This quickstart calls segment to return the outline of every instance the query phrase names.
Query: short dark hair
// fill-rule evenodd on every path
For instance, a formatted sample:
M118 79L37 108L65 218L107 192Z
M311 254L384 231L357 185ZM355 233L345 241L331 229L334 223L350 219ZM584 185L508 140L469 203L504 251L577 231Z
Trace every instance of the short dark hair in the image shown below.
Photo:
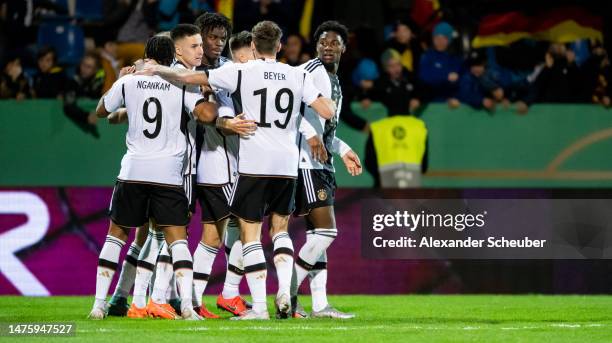
M252 29L252 37L256 50L261 53L275 53L280 43L280 40L282 36L282 31L279 26L275 23L271 21L261 21L255 25Z
M246 31L242 31L233 35L232 36L229 41L230 50L233 51L237 50L244 47L250 46L252 41L252 35L250 32Z
M175 49L173 41L169 38L164 36L152 36L147 42L145 48L145 52L144 57L149 58L154 60L158 63L162 65L169 66L173 63L175 54Z
M337 21L325 21L317 27L313 36L313 42L317 43L319 39L323 32L332 31L338 34L342 39L345 46L347 44L348 36L348 31L347 27Z
M196 19L194 24L199 28L200 32L203 35L216 28L221 28L225 29L228 37L232 34L232 25L229 20L225 15L219 13L209 12L201 15Z
M178 24L177 26L170 31L170 38L175 42L180 39L187 37L193 36L197 34L200 34L200 30L196 25L190 24Z
M55 48L51 46L42 46L38 51L36 57L37 61L39 60L48 54L51 53L53 54L53 60L54 64L57 63L57 54Z

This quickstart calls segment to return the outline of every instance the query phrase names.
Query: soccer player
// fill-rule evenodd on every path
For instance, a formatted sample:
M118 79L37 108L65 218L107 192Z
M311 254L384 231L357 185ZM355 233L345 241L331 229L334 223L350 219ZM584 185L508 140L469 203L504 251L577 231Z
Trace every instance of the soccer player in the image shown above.
M202 232L201 239L194 253L194 291L196 311L206 318L220 318L215 314L211 313L202 301L202 296L208 283L214 261L219 249L222 237L238 237L239 231L235 224L230 226L227 231L229 212L228 200L236 175L236 161L238 146L238 137L234 135L226 135L212 125L199 126L198 142L200 147L198 154L198 163L197 194L202 210ZM232 29L229 19L219 13L205 13L196 19L195 24L199 29L203 38L204 58L202 65L198 70L211 70L231 62L221 55ZM227 92L217 90L210 95L211 99L217 103L219 116L228 118L236 116L230 96Z
M295 262L296 283L292 289L292 306L294 310L294 317L304 317L303 310L297 309L297 288L309 274L313 305L311 317L341 318L346 319L355 315L339 311L328 304L326 294L327 264L326 251L337 235L337 231L334 213L334 195L336 187L332 157L321 162L311 157L310 146L302 136L300 156L298 183L296 198L296 215L305 216L307 228L306 242L299 252ZM338 105L335 115L329 119L321 118L309 108L303 110L303 119L311 124L322 137L327 152L333 152L340 155L349 173L354 176L360 174L362 170L360 160L350 147L335 135L341 109L342 93L337 74L341 56L345 52L348 33L347 28L336 21L323 22L316 30L313 39L316 43L317 56L300 67L311 74L316 87L322 91L323 96L329 97Z
M155 220L158 226L163 227L166 241L172 253L172 261L183 304L181 311L183 319L194 320L201 319L193 310L191 306L193 272L191 255L187 246L185 225L189 222L187 198L183 188L183 161L186 149L186 129L181 123L182 117L172 113L184 113L183 109L188 108L199 120L210 122L216 119L199 93L186 92L186 88L175 86L156 76L130 75L120 78L101 99L96 110L98 117L105 117L122 106L127 108L128 130L126 137L127 152L122 161L122 166L111 199L109 232L99 258L97 273L95 302L89 317L93 319L103 319L105 315L105 299L116 268L121 248L128 236L128 228L141 226L149 220L149 216ZM172 39L156 36L149 39L145 48L145 56L163 65L169 66L175 57ZM240 124L240 120L224 120L224 124Z
M233 216L229 223L234 225L227 227L224 237L224 242L226 253L227 266L224 284L222 292L217 299L217 307L227 311L235 315L239 315L247 310L251 306L240 296L239 287L244 271L242 259L242 244L239 238L239 230L235 222L235 218ZM245 63L255 58L251 47L252 37L251 33L247 31L243 31L232 36L229 41L230 50L233 63ZM226 111L230 114L234 112L233 102L229 96L224 96L223 91L219 97L225 104L218 110L221 112ZM239 140L235 140L232 145L235 149L229 149L233 153L227 156L237 157ZM230 164L228 164L232 171L232 175L235 175L237 169L237 160L233 157ZM227 212L229 215L229 199L227 199L226 206ZM226 139L234 141L235 137L227 137ZM234 177L230 186L235 182L235 176Z
M260 240L262 222L265 215L270 215L271 233L274 242L275 262L279 279L279 290L275 302L280 316L287 316L290 311L290 298L289 291L293 265L293 247L287 232L289 216L293 212L299 152L296 142L298 126L297 121L300 105L304 102L325 118L331 118L336 110L334 104L330 99L322 97L312 82L311 76L305 71L277 62L275 57L280 49L281 31L277 24L264 20L253 27L252 32L256 60L243 64L232 64L205 73L191 72L180 72L161 66L149 66L144 73L153 73L178 82L207 85L229 91L235 99L235 111L244 113L246 118L256 121L258 128L251 137L240 139L238 170L239 175L233 190L230 202L231 213L239 218L243 248L244 268L253 300L253 308L234 319L269 319L266 302L266 264ZM226 119L218 118L221 123Z
M176 282L173 277L171 259L167 244L162 243L160 248L152 237L158 238L158 236L151 236L151 245L148 250L148 255L139 260L138 269L136 277L132 306L128 313L128 317L138 317L145 314L141 309L146 307L146 315L159 318L174 319L178 317L176 308L180 309L176 296ZM202 40L199 30L196 26L188 24L178 24L170 33L170 37L174 43L175 57L172 67L192 70L201 64L203 55ZM184 178L183 185L189 201L189 210L191 214L195 212L194 180L196 176L196 160L195 137L196 125L194 117L190 114L183 116L181 124L187 128L187 149L184 164ZM155 278L149 302L146 302L147 290L155 268ZM191 87L188 91L197 93L199 89ZM167 292L170 287L170 299L168 299Z

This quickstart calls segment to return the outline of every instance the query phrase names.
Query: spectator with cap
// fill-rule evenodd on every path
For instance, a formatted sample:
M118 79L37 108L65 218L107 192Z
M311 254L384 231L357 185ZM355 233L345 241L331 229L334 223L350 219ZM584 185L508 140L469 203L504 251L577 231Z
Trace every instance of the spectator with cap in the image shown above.
M501 101L504 97L503 89L487 78L486 69L486 57L483 52L475 50L470 53L467 63L469 70L460 76L458 99L461 103L467 104L476 109L484 109L492 112L495 108L496 101Z
M459 80L462 70L462 59L449 53L448 49L449 45L453 38L453 27L444 21L435 26L432 39L433 47L429 49L421 56L418 71L419 80L424 84L431 101L438 102L448 101L449 105L454 108L459 106L459 102L455 97L458 90Z
M401 62L402 58L399 52L393 49L386 49L381 56L381 63L384 73L375 81L372 94L372 101L379 101L386 107L389 114L410 114L415 112L421 105L420 96L420 88L414 74L404 67Z
M368 109L371 104L371 96L374 86L374 81L378 79L379 73L376 63L372 59L364 58L358 63L352 74L352 80L355 87L355 96L360 102L362 109Z

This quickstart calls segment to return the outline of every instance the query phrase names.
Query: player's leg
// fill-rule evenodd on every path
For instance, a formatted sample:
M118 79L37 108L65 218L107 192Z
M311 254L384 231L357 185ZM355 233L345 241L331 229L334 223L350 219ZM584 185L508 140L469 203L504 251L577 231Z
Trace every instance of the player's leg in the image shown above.
M269 319L266 301L266 288L267 270L265 257L260 240L262 222L249 222L239 218L239 223L241 230L241 235L243 238L243 256L244 270L253 301L252 309L242 313L240 317L233 317L243 319Z
M224 284L222 292L217 299L217 307L227 311L235 315L239 315L253 306L246 302L240 295L239 290L239 286L244 274L242 244L240 236L240 231L237 219L231 218L225 231L224 244L226 248L227 260L227 267Z
M335 227L335 219L332 206L313 208L306 217L307 225L314 229L307 235L308 239L304 245L300 250L296 259L296 275L297 287L299 287L308 274L313 268L319 258L331 244L337 235L337 231Z
M89 316L92 319L103 319L106 315L106 298L109 288L118 265L119 255L128 237L127 229L120 227L111 221L108 233L104 244L101 250L99 257L97 269L95 301L91 312Z
M289 218L295 207L296 179L275 178L271 180L267 189L270 197L269 204L271 230L270 231L274 245L274 263L277 271L278 283L278 291L275 302L277 310L276 314L278 318L287 318L291 312L290 291L294 263L293 254L293 245L288 233L288 226Z
M145 244L139 257L132 307L136 307L141 308L145 306L147 314L152 317L160 318L173 319L177 317L175 310L167 304L157 304L151 298L147 304L146 299L153 275L156 267L155 266L157 260L162 246L165 242L165 237L160 228L159 229L152 218L150 221L149 236L148 240L149 244Z
M293 245L288 233L288 228L289 216L273 213L270 217L270 233L273 243L273 259L277 274L278 282L278 289L275 304L277 308L277 318L288 318L289 313L291 308L290 303L290 289L293 270Z
M314 208L307 217L308 226L310 230L309 238L300 251L300 254L296 263L297 282L300 284L306 276L310 275L311 279L312 309L311 316L315 318L332 318L347 319L354 318L354 314L341 312L330 305L327 300L326 286L327 284L327 250L337 235L336 223L333 206Z
M231 195L229 203L231 211L238 219L241 233L244 270L253 301L253 308L232 319L248 320L255 319L269 319L266 302L266 288L267 268L261 242L261 228L266 206L266 189L268 181L264 178L251 177L239 175Z
M163 228L166 241L172 260L172 265L181 301L181 315L183 319L192 320L198 320L202 318L193 310L192 303L193 279L193 260L188 247L186 226L190 223L188 200L182 187L172 187L152 186L151 198L149 208L151 217L155 220L158 226Z
M215 258L218 253L218 248L221 244L221 238L227 224L227 219L214 223L204 223L203 226L202 236L197 248L193 255L194 261L194 290L199 314L206 318L218 318L220 317L208 311L202 301L202 297L206 288L212 269Z
M129 307L127 300L131 290L135 283L135 279L138 257L142 248L145 244L147 237L147 229L144 225L136 229L136 236L129 248L128 252L123 263L114 293L109 302L108 315L115 316L125 316Z
M142 226L146 221L146 205L148 200L148 196L145 189L140 185L131 184L118 181L115 186L111 200L109 215L111 219L107 236L99 256L96 280L96 292L95 301L91 312L89 316L92 319L103 319L106 314L106 298L118 263L120 252L128 237L128 228Z

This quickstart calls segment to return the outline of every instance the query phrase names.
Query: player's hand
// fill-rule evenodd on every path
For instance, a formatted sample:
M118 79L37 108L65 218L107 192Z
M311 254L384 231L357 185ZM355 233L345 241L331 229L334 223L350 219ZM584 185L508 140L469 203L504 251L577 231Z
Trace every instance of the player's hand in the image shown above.
M307 140L308 145L309 144L313 159L322 163L326 162L328 159L328 155L323 142L320 136L316 135Z
M231 131L243 137L247 137L251 135L257 128L257 124L254 120L246 119L244 114L240 114L233 118L218 118L216 126L223 129Z
M357 154L352 150L348 151L345 155L341 157L346 167L348 172L353 176L357 176L361 174L362 172L362 168L360 160Z
M155 75L157 71L158 73L159 66L154 61L147 59L146 59L143 66L141 70L140 70L134 73L137 75L143 75L150 76Z
M136 67L134 66L129 66L121 68L119 75L119 79L120 78L126 75L134 73L136 71Z

